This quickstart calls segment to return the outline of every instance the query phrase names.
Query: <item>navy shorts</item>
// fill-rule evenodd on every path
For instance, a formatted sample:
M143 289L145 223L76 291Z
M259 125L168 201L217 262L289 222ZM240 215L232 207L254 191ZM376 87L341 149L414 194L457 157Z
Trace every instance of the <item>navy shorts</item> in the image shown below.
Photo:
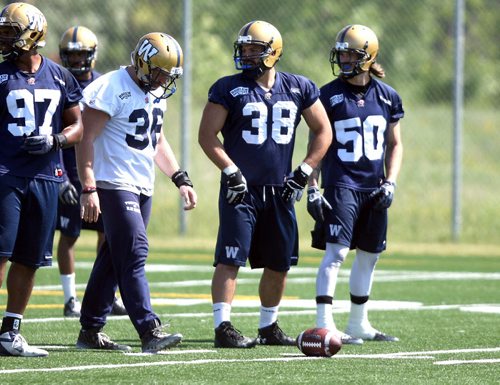
M56 222L59 183L40 179L25 178L6 175L0 175L0 257L7 257L11 261L35 268L43 266L51 266L53 241Z
M81 207L79 203L75 205L66 205L59 201L58 206L58 216L56 229L66 236L74 238L78 238L82 229L98 231L104 233L104 228L101 214L99 217L97 222L86 222L81 219ZM73 179L71 182L78 192L78 197L80 197L82 188L80 182Z
M378 253L386 249L386 239L388 218L387 215L387 209L381 210L377 210L373 209L372 204L369 198L370 192L362 192L351 189L339 187L327 187L324 191L324 196L331 205L333 210L325 210L325 220L323 229L327 243L337 243L349 247L352 249L358 248L367 252Z
M266 267L276 271L288 271L290 266L298 264L298 231L294 207L293 203L283 201L281 197L281 187L265 186L250 186L243 202L235 206L227 203L226 198L227 187L222 185L219 197L219 227L214 266L219 263L237 266L245 266L248 258L251 268L261 268Z

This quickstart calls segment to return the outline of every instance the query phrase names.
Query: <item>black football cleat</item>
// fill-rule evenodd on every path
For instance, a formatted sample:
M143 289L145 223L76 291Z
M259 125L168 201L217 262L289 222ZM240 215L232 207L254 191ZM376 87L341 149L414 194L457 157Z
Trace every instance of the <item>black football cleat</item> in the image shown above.
M169 325L162 326L159 321L155 320L153 327L141 336L142 348L142 353L157 353L162 350L168 349L176 346L180 343L183 337L182 334L178 333L172 334L165 332L165 330Z
M113 303L112 309L111 311L111 315L117 315L119 316L128 315L127 311L121 299L115 297Z
M80 317L81 304L80 303L78 299L74 297L72 297L64 304L64 308L63 313L65 317Z
M86 330L82 329L80 331L76 345L77 348L82 349L110 350L128 352L132 350L130 346L118 344L111 340L105 333L101 332L102 328L95 328Z
M259 344L264 345L289 346L296 346L296 339L288 336L282 331L277 322L274 323L266 327L258 329L258 335L257 340Z
M398 342L399 340L399 338L394 336L388 335L384 333L380 332L377 332L371 341L388 342Z
M239 331L232 326L231 322L225 321L220 324L215 330L215 334L214 347L219 348L252 348L256 346L258 340L243 336L240 331Z

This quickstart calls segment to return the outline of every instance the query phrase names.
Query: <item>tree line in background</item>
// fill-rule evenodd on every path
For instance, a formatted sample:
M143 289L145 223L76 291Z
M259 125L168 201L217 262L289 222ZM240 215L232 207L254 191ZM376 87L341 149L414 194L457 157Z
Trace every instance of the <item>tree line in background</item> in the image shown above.
M380 42L379 62L386 68L389 83L420 104L433 103L449 103L453 83L454 27L455 1L435 2L431 0L398 2L383 0L362 1L286 0L279 1L259 0L248 1L192 0L193 94L205 98L207 90L214 80L232 70L232 44L240 27L248 21L261 18L277 26L284 38L284 55L279 67L283 70L304 74L322 85L333 77L328 62L329 52L338 30L348 23L368 24L378 35ZM105 2L98 0L71 0L67 1L45 0L32 2L46 13L49 24L48 50L51 56L57 56L57 41L63 30L74 24L82 24L95 31L100 41L99 69L104 72L128 63L130 52L141 35L153 31L164 31L174 36L185 46L183 39L183 0L109 0ZM467 0L465 22L466 22L465 101L482 106L491 105L500 95L498 62L500 51L496 44L496 32L500 23L500 7L497 0Z

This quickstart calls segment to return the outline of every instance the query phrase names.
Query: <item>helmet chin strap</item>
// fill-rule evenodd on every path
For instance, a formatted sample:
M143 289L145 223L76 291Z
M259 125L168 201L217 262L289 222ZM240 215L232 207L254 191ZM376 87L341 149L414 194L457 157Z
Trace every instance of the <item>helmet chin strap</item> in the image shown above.
M269 69L262 63L259 64L259 65L251 69L244 69L241 73L246 77L255 80L261 77L265 72L265 71Z

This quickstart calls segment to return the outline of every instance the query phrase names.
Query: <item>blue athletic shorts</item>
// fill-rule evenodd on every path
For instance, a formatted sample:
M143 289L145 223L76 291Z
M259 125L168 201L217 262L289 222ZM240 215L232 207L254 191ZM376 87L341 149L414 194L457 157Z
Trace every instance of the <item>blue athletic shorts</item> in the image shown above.
M367 252L378 253L386 249L386 239L388 218L387 213L387 209L381 210L377 210L373 209L369 196L370 192L362 192L351 189L339 187L327 187L324 191L324 196L331 205L333 210L325 210L325 220L323 230L325 234L326 243L337 243L349 247L352 249L358 248Z
M43 266L51 266L53 241L56 222L59 183L40 179L25 178L6 175L0 175L0 257L7 257L10 261L36 268Z
M266 267L276 271L288 271L290 266L298 264L298 232L294 207L293 203L283 201L281 197L281 187L267 186L250 186L243 202L235 206L227 203L226 199L227 187L222 185L219 197L219 229L216 247L214 267L219 263L228 265L245 266L248 258L251 268L261 268Z

